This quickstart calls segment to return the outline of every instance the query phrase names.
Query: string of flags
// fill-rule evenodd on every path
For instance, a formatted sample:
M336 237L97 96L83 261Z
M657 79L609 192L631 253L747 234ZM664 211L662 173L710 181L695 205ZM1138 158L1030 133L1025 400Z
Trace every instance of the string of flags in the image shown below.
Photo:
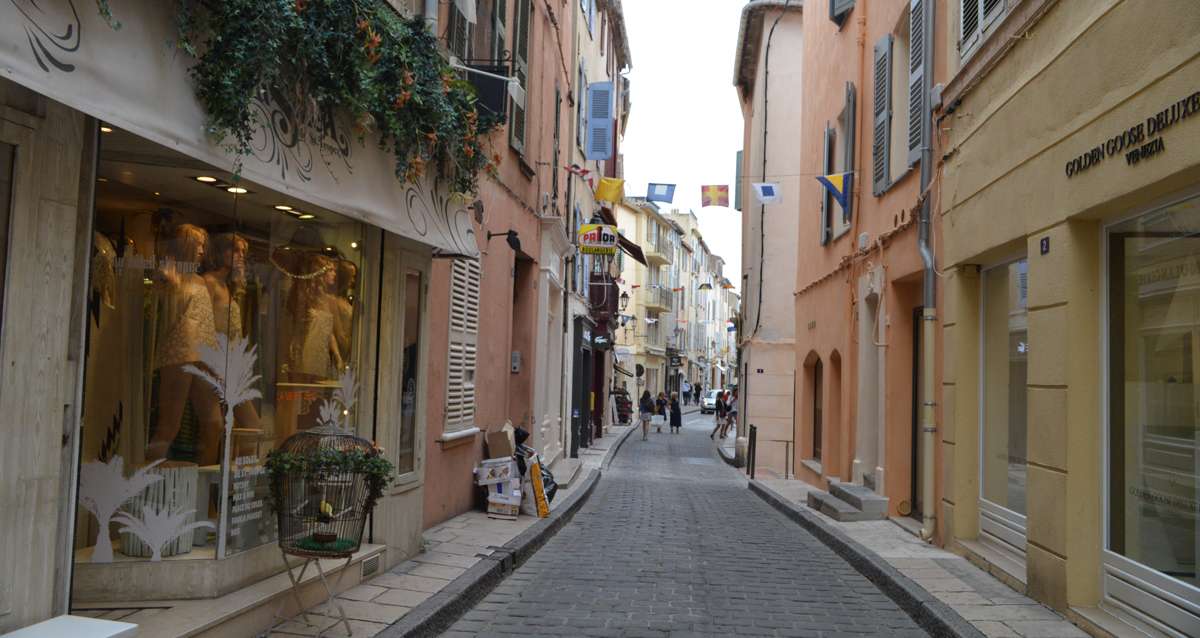
M701 187L701 206L704 207L714 206L729 207L729 185L706 185Z
M647 201L658 201L668 203L672 203L676 184L651 183L648 186L646 198Z

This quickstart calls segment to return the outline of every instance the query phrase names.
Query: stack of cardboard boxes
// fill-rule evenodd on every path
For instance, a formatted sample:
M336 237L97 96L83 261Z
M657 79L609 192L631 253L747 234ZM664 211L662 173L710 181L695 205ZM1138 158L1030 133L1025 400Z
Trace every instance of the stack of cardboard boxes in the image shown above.
M482 461L476 471L478 484L487 488L487 512L489 517L510 520L515 520L519 512L521 501L521 478L514 455L515 446L511 437L511 429L504 428L486 434L487 452L490 458Z

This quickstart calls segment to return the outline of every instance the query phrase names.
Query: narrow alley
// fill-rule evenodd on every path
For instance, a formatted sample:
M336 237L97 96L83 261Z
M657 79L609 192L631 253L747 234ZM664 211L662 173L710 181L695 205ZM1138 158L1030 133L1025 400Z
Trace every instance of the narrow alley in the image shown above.
M623 445L590 499L568 525L444 635L677 636L759 635L800 636L884 635L895 637L927 635L882 592L818 540L747 491L745 478L719 459L708 436L713 417L694 413L687 418L680 435L653 432L645 443L635 433Z

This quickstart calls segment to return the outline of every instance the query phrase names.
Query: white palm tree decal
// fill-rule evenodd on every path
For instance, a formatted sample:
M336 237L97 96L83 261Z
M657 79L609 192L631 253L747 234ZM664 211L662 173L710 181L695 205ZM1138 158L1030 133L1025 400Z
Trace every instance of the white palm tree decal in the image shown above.
M261 393L255 386L260 377L254 373L257 346L249 346L249 340L241 336L231 341L225 334L217 333L217 346L213 347L203 343L199 344L198 349L200 360L208 370L190 364L184 366L184 370L201 378L214 388L218 396L225 405L225 433L228 438L234 423L234 408L242 403L261 398ZM223 378L216 373L220 370L224 370L225 374Z
M161 463L161 459L141 468L128 478L124 477L123 458L116 454L107 462L94 461L81 465L79 483L80 487L79 504L96 517L99 528L91 562L106 563L113 561L112 546L108 536L109 524L119 507L131 498L141 493L150 485L164 478L160 475L147 473L150 469Z
M126 526L119 531L133 534L151 547L152 553L151 561L160 561L162 548L177 538L198 528L205 527L216 528L210 521L187 522L187 518L193 514L195 510L182 510L172 512L169 508L156 505L147 505L142 510L142 518L136 518L126 512L122 512L114 517L115 521Z
M349 416L356 402L357 393L359 388L352 370L348 366L339 376L339 386L333 391L331 399L325 399L320 407L319 422L324 428L331 429L336 433L343 433L350 430L350 420Z

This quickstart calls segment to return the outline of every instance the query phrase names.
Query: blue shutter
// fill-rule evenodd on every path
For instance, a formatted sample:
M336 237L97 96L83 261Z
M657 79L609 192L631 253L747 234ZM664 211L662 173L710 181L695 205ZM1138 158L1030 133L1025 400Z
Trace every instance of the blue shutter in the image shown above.
M588 113L587 142L585 149L585 157L589 160L606 160L611 158L613 150L613 136L614 132L612 82L598 82L588 85L587 102Z
M833 201L832 196L823 183L820 187L822 197L820 211L820 244L823 246L828 244L832 238L832 211ZM824 134L823 161L823 174L827 175L833 173L833 158L835 139L835 130L827 124Z

